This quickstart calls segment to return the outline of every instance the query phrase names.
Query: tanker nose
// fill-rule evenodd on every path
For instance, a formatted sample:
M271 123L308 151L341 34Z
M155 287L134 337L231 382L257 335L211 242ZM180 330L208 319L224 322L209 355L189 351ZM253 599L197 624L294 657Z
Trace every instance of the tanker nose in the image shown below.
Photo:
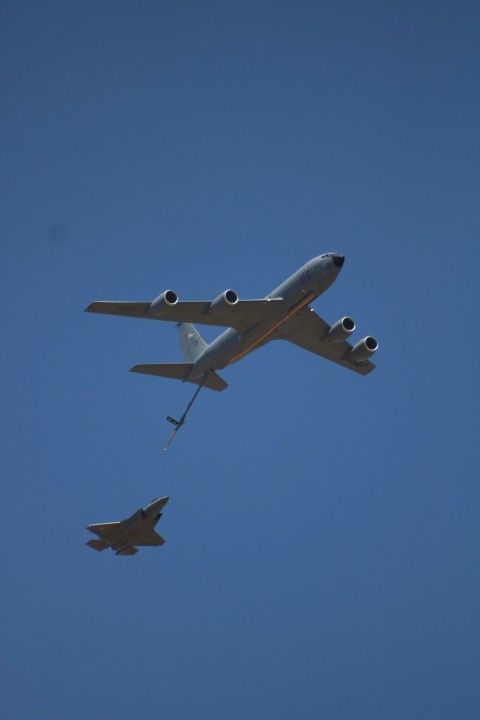
M340 269L343 266L345 258L343 255L335 255L333 259L333 261L334 265Z

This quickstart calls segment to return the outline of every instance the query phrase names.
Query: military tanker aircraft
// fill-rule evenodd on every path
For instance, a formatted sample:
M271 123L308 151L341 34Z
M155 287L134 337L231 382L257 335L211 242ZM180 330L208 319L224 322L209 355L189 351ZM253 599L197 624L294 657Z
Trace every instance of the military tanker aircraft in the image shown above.
M186 381L222 392L228 385L218 372L272 340L286 340L362 375L370 373L375 367L370 358L378 348L377 340L369 335L352 346L347 340L356 327L351 317L343 317L330 326L309 305L335 281L344 263L344 255L328 252L310 260L263 299L240 299L234 290L227 289L212 301L181 301L173 290L166 290L152 301L139 302L121 301L95 301L86 308L87 312L175 322L179 330L184 362L137 364L130 369L134 372ZM208 345L192 323L226 327L225 331Z
M167 416L175 428L164 450L166 451L179 429L185 424L187 415L202 386L221 392L229 386L218 372L272 340L286 340L362 375L370 373L376 366L369 360L379 346L374 336L367 336L353 346L347 341L356 326L351 317L343 317L330 326L309 305L335 281L344 263L344 255L328 252L310 260L263 299L240 300L235 290L227 289L212 301L180 301L176 292L169 288L152 301L137 302L125 301L95 301L86 308L87 312L175 322L179 331L184 360L180 363L158 363L136 364L130 370L134 372L191 382L199 386L179 421ZM193 323L228 328L209 344L205 342Z

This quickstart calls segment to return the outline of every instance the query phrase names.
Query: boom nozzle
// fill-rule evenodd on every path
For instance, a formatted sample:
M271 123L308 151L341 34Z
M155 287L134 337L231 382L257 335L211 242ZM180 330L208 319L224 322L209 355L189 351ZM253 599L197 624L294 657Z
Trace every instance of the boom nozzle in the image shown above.
M175 428L165 447L163 449L166 453L170 445L179 429L186 423L186 417L191 407L194 402L207 378L206 374L199 384L199 386L195 392L180 420L176 420L170 416L167 416L167 421L174 425Z

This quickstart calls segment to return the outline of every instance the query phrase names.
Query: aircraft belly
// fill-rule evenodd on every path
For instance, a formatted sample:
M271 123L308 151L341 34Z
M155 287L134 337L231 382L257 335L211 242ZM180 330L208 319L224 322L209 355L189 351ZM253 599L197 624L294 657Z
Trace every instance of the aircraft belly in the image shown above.
M139 540L145 530L147 530L147 526L142 521L138 521L133 525L121 529L111 540L112 547L116 550L123 547L136 544Z
M188 379L197 378L210 371L223 369L231 361L231 357L238 352L237 350L242 344L246 335L249 335L250 331L246 333L242 334L235 330L229 329L213 342L201 356L197 360L188 376Z
M270 293L267 297L270 298L282 297L284 300L284 306L289 307L306 295L310 295L312 301L328 289L335 279L326 268L321 271L315 266L315 259L306 264Z
M117 550L120 548L124 547L128 544L130 544L127 538L129 533L120 532L110 539L110 542L112 549Z
M239 341L230 356L228 362L232 363L242 358L247 354L273 340L278 336L277 331L283 327L286 322L292 317L297 314L315 298L313 290L299 292L296 285L296 293L291 293L283 307L282 312L278 314L274 322L271 321L258 324L240 337Z
M261 323L239 337L238 341L232 349L225 364L230 364L239 360L254 350L264 345L272 339L273 330L281 319L280 317L272 326L272 323Z

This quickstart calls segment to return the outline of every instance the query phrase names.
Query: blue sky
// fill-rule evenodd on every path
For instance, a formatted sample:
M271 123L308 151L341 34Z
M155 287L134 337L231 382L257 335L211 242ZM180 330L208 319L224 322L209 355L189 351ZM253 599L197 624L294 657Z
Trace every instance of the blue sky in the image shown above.
M224 718L478 718L480 710L478 365L479 161L479 9L475 2L139 2L3 2L0 12L2 183L1 247L2 349L2 579L2 716L9 719L162 716ZM273 343L223 372L230 386L225 393L203 392L167 456L161 450L171 430L164 417L181 413L192 394L192 386L127 373L132 364L181 359L174 325L82 314L92 299L149 300L171 287L184 299L210 299L231 286L244 298L264 296L308 259L325 251L343 252L347 259L338 280L313 306L329 323L348 313L357 321L356 339L371 333L378 338L377 370L365 379L285 343ZM86 524L124 518L155 496L171 496L159 529L168 543L123 559L88 549Z

